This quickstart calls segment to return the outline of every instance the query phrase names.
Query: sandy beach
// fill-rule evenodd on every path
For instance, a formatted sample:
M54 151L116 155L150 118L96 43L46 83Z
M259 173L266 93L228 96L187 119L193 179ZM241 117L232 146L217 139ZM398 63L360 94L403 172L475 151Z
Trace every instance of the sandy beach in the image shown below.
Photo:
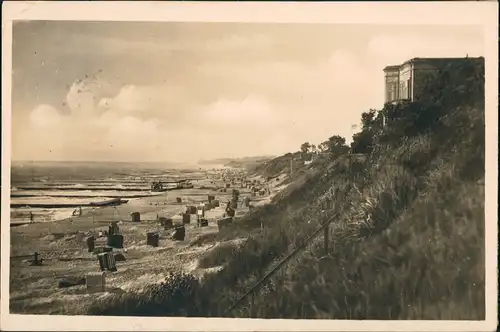
M217 219L224 215L226 204L231 198L233 188L240 191L240 201L251 194L251 188L242 188L241 182L235 182L223 193L219 188L226 187L226 182L219 176L206 172L204 179L192 181L194 188L163 192L149 197L131 198L126 204L96 208L83 208L82 215L59 220L28 224L11 228L11 273L10 288L11 294L10 305L13 312L44 314L52 313L81 314L90 305L101 298L128 291L139 291L149 284L162 281L169 272L188 272L200 276L218 268L202 269L198 267L198 258L219 244L210 234L218 233ZM95 255L88 252L85 240L87 236L106 230L111 221L117 221L124 240L124 248L112 250L122 253L126 260L116 263L118 271L113 273L107 272L106 278L107 292L88 294L84 285L67 288L59 288L58 283L61 279L74 277L83 278L86 273L99 271L99 265ZM163 230L157 218L162 217L172 218L174 223L182 223L181 213L185 212L187 205L196 205L208 201L208 195L212 195L221 202L220 206L206 211L207 227L197 227L196 215L191 215L191 223L186 225L186 236L183 242L171 239L172 230ZM274 182L269 184L270 194L253 196L251 204L255 206L265 204L281 189ZM146 246L146 232L158 232L160 236L159 247ZM40 253L44 261L43 266L30 266L35 251ZM249 208L240 204L236 212L235 221L248 212ZM140 212L141 222L131 222L131 212ZM257 179L264 182L261 178L249 176L249 180ZM182 203L177 203L177 197L182 199Z

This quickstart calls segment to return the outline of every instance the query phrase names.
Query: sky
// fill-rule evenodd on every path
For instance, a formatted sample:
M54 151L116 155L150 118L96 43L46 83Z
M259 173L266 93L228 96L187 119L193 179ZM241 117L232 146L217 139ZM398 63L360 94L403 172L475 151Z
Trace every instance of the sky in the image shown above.
M382 69L388 65L401 63L413 57L459 57L484 55L483 33L480 26L378 25L225 23L29 21L17 21L13 26L12 67L12 160L23 160L195 162L201 159L269 155L278 155L299 150L301 143L319 144L333 135L342 135L349 142L355 130L352 125L359 125L361 113L373 108L381 109L384 99L384 77Z

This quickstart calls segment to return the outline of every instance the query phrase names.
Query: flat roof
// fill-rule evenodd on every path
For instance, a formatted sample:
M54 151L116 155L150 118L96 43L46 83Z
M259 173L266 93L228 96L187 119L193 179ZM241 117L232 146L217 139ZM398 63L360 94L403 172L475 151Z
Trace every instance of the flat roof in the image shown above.
M385 71L397 69L399 70L400 66L401 65L389 65L391 66L386 66L383 70Z
M485 59L482 57L458 57L438 58L422 58L416 57L409 60L408 60L401 65L404 65L409 63L420 62L444 62L457 61L472 60L476 60Z
M387 71L397 69L405 65L410 63L421 62L449 62L454 61L475 60L484 60L484 57L480 56L482 57L459 57L437 58L424 58L416 57L411 59L404 62L400 65L394 65L386 66L383 70L383 71Z

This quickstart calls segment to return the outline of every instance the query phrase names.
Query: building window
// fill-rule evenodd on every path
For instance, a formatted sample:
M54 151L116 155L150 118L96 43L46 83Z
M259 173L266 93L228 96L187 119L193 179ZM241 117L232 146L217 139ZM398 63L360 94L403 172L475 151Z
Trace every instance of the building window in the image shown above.
M412 90L411 79L409 79L408 82L408 99L411 100L412 100Z
M398 86L397 82L395 82L392 84L391 95L391 101L397 100L398 98L398 90L397 86Z
M390 81L386 82L386 102L390 102L396 100L397 98L397 83L392 81L393 82Z
M400 96L402 100L405 100L410 99L410 90L409 92L410 84L410 80L404 80L406 81L402 81L400 85Z

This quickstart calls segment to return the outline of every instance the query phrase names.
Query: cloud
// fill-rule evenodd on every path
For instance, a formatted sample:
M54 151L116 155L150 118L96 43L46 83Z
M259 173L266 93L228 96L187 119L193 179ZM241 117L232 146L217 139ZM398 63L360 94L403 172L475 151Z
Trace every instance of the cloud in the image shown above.
M115 110L121 113L145 113L157 110L160 110L168 105L168 99L172 93L167 86L147 86L127 85L122 87L116 96L112 98L101 99L100 106L104 101L106 108Z
M57 126L63 122L63 119L60 111L49 105L43 104L36 107L30 114L30 120L32 124L36 127L40 127L44 128Z
M221 86L227 95L242 99L248 94L258 97L272 106L273 120L280 127L275 129L289 135L289 149L296 142L307 140L318 143L334 134L339 134L349 139L352 134L351 125L359 122L360 113L374 107L382 107L383 101L382 66L373 66L372 62L348 50L338 49L322 60L308 64L292 61L279 61L258 63L251 67L222 65L207 65L200 68L200 72L218 82L232 82ZM218 103L217 107L229 110L236 107L234 104ZM260 105L250 104L259 110L270 109ZM250 119L259 119L257 115ZM236 116L236 111L229 113Z
M247 96L241 101L221 99L210 105L200 112L210 123L211 125L251 127L255 129L262 127L274 126L278 119L275 112L270 104L265 100L256 96Z
M94 115L95 111L95 97L91 90L88 89L86 85L82 82L76 82L72 84L72 85L66 97L67 103L71 111L73 116L80 117L80 118Z
M126 116L122 118L120 118L115 122L114 122L110 129L110 134L115 136L119 139L127 138L131 137L136 138L143 137L152 133L153 134L157 132L157 123L153 120L148 120L144 121L132 116Z
M136 116L134 112L146 111L161 101L149 97L154 93L158 97L158 89L152 89L148 87L124 86L115 97L102 98L100 103L95 103L96 97L102 95L102 87L98 82L86 80L73 82L67 94L67 100L70 111L69 115L63 116L61 111L50 105L43 104L36 107L31 111L29 117L32 128L25 131L22 140L27 142L39 152L46 151L52 159L81 159L80 155L93 158L94 154L100 158L108 154L114 158L130 160L130 154L138 151L142 153L142 158L147 159L152 157L162 136L157 119L150 115L143 118ZM150 151L144 147L154 145L154 149Z
M86 78L74 81L71 85L65 99L73 117L76 117L82 120L83 119L96 116L99 114L98 101L101 97L109 93L114 90L114 84L109 80L104 79L97 74L93 75L85 75Z
M477 32L466 34L467 28L430 28L422 32L421 27L400 26L398 32L391 27L352 27L325 25L228 25L196 23L167 25L116 23L102 25L95 23L78 24L82 32L68 44L60 42L66 34L76 35L78 29L74 25L57 23L41 37L42 32L25 34L23 47L17 51L17 69L29 73L30 80L20 79L14 91L19 101L39 86L43 87L30 102L17 104L24 114L18 117L18 148L28 153L32 147L43 148L37 135L42 135L46 145L58 150L63 158L83 158L189 160L217 157L268 153L273 154L295 150L305 141L317 144L338 133L349 140L352 134L351 125L359 122L361 112L383 106L383 67L417 56L456 56L481 54L483 42ZM65 96L70 113L61 113L54 107ZM106 72L88 76L83 80L73 81L84 73L98 70L103 67ZM44 49L33 39L35 35L47 45L58 45ZM60 72L45 84L40 84L47 75L53 75L56 68ZM31 55L38 48L37 62ZM40 70L39 59L47 64ZM33 107L42 100L44 105ZM31 126L25 127L27 117Z

